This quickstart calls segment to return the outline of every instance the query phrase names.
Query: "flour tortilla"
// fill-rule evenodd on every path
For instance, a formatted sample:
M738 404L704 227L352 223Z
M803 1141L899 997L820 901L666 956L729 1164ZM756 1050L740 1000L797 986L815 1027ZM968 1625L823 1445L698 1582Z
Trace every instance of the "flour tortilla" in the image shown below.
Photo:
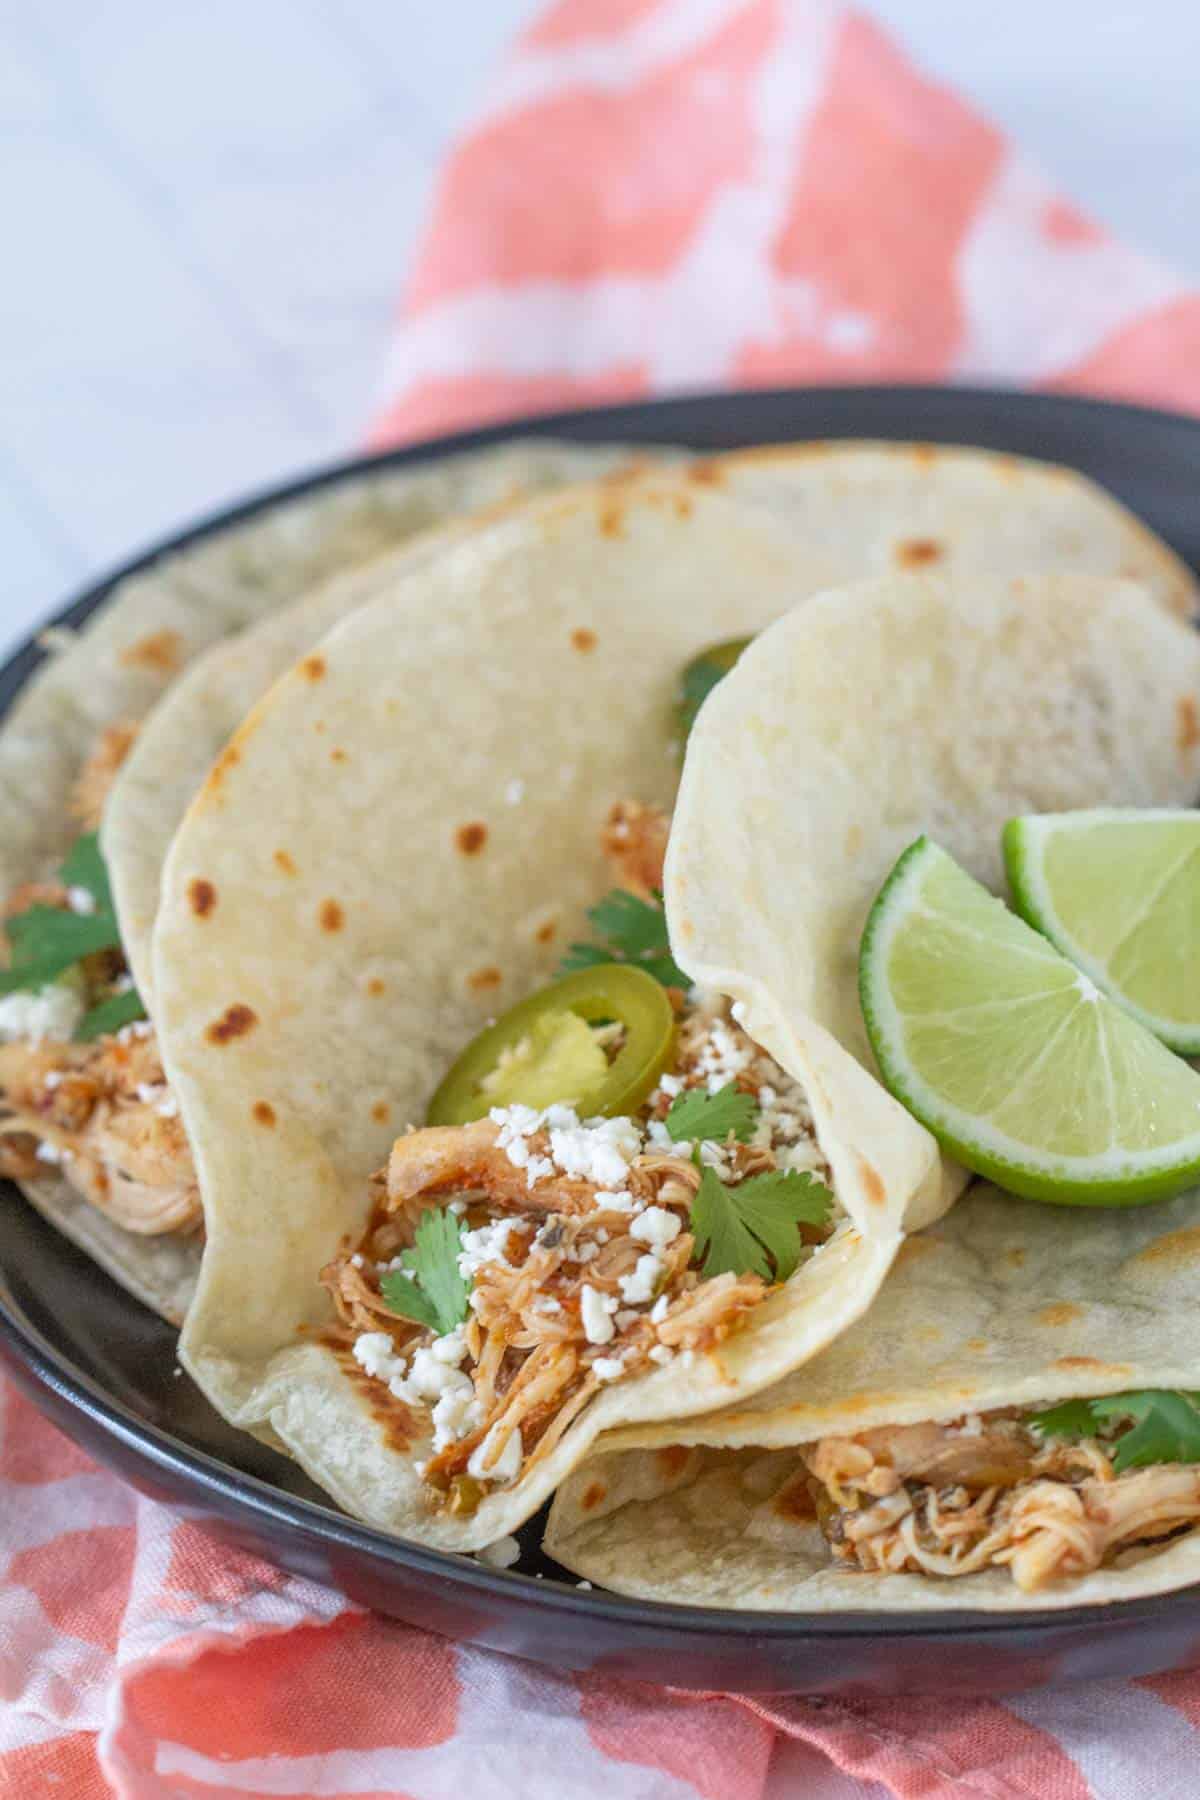
M0 895L53 871L78 832L67 808L71 789L102 728L119 720L144 721L173 690L189 666L213 645L264 620L340 571L369 591L372 559L450 517L647 460L623 448L530 440L451 458L417 469L382 467L282 501L149 564L119 582L69 644L47 656L0 727ZM136 1296L174 1323L181 1320L195 1283L199 1252L194 1239L171 1234L151 1239L131 1234L102 1215L50 1173L23 1188L37 1209ZM196 782L248 705L295 653L290 641L286 656L247 687L231 687L232 706L222 706L219 680L208 691L214 710L211 724L202 728L203 759ZM111 843L106 819L104 835L122 927L139 864L138 820L125 810L126 826ZM197 746L154 729L165 800L178 762ZM148 966L138 909L130 904L130 941L139 977ZM137 759L153 785L154 764ZM392 576L385 557L380 577Z
M774 1499L799 1466L792 1447L832 1433L851 1435L880 1425L949 1420L999 1407L1027 1407L1145 1387L1200 1388L1194 1321L1200 1302L1200 1192L1163 1204L1122 1211L1043 1207L981 1186L969 1192L940 1224L907 1240L871 1311L802 1371L737 1407L696 1419L612 1433L560 1489L549 1520L545 1547L567 1568L618 1593L762 1611L1039 1610L1161 1593L1200 1580L1200 1532L1195 1531L1132 1563L1027 1594L1002 1569L942 1580L922 1575L876 1575L835 1565L814 1521L798 1521Z
M812 556L825 559L841 580L915 570L958 578L1057 572L1126 577L1140 581L1176 617L1194 619L1200 604L1200 591L1189 567L1109 492L1074 470L1008 454L946 445L831 441L753 448L695 463L690 478L746 503L766 507L796 531Z
M1000 829L1012 815L1102 805L1187 805L1200 787L1200 747L1194 725L1200 700L1200 640L1136 584L1086 576L1049 575L1007 580L892 575L815 597L761 635L709 697L691 734L665 871L665 897L674 955L691 977L742 1002L746 1028L777 1055L763 1000L779 1015L813 1021L795 1073L807 1088L817 1126L835 1147L831 1164L840 1185L873 1179L837 1112L849 1094L858 1108L883 1093L863 1072L874 1069L856 990L858 944L870 905L902 849L926 832L993 890L1003 887ZM926 1185L935 1215L966 1177L947 1160L942 1193Z
M209 1233L201 1282L180 1345L185 1365L221 1411L241 1427L271 1430L342 1505L377 1524L445 1548L468 1550L491 1543L533 1512L606 1424L698 1412L766 1384L823 1347L868 1305L898 1247L909 1211L941 1177L931 1138L856 1065L838 1115L872 1180L850 1168L841 1195L853 1221L716 1352L612 1386L586 1409L547 1458L465 1520L435 1514L416 1470L429 1438L397 1448L354 1377L314 1335L333 1317L317 1273L366 1223L369 1176L484 1020L549 980L568 941L586 933L585 910L610 884L597 839L610 804L624 796L670 805L679 773L672 698L681 668L708 643L762 627L807 591L793 536L767 516L667 478L540 501L449 548L393 595L357 611L282 679L243 725L190 809L168 855L154 946L160 1040L199 1164ZM773 1014L767 996L758 1009L774 1056L794 1067L805 1021Z

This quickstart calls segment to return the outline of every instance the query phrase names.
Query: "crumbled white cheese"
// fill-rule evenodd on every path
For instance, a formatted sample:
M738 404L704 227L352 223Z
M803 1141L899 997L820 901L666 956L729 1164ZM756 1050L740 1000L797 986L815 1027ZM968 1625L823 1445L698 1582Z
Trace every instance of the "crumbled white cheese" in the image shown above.
M34 993L17 991L0 998L0 1041L28 1040L36 1044L44 1040L65 1041L72 1037L85 1011L83 998L77 989L64 983L53 983Z
M594 1359L590 1366L598 1381L602 1383L610 1382L620 1378L624 1371L624 1364L622 1358L618 1357L601 1357Z
M135 1090L138 1101L144 1104L156 1103L162 1096L165 1091L164 1083L138 1083Z
M615 1330L612 1316L617 1310L618 1302L615 1296L603 1294L588 1284L584 1284L581 1291L581 1319L588 1342L599 1345L606 1344L612 1340Z
M59 1070L50 1070L44 1078L43 1085L47 1091L52 1091L58 1088L66 1077L66 1072Z
M497 1263L504 1267L511 1267L506 1256L507 1243L516 1222L510 1218L504 1218L462 1234L462 1247L457 1258L459 1271L465 1280L472 1280L480 1268L489 1263Z
M634 1239L660 1250L668 1245L680 1234L681 1223L677 1215L668 1208L650 1206L641 1215L634 1219L629 1229L629 1235Z
M618 1278L622 1298L631 1305L648 1302L653 1298L662 1267L661 1260L657 1254L651 1251L640 1256L633 1271Z
M660 1365L665 1365L672 1361L675 1353L673 1348L667 1345L657 1344L650 1349L647 1354L650 1361Z
M467 1211L468 1203L465 1198L460 1197L455 1199L450 1200L447 1204L446 1210L455 1217L460 1217Z
M532 1311L546 1315L557 1314L562 1311L561 1303L556 1299L550 1296L543 1296L532 1302Z
M513 1566L518 1562L521 1554L520 1546L516 1538L510 1535L502 1538L478 1551L476 1555L476 1560L488 1566L503 1570Z
M440 1451L450 1444L469 1434L480 1422L480 1407L473 1397L469 1382L464 1386L457 1386L442 1394L432 1409L435 1451Z
M47 1140L43 1140L38 1143L35 1154L37 1160L49 1164L58 1165L63 1159L63 1154L58 1146Z
M179 1116L179 1105L177 1099L168 1092L155 1108L156 1113L161 1117L169 1119Z
M615 1316L617 1330L625 1330L638 1322L642 1316L635 1308L625 1308L618 1311Z
M586 1241L577 1244L573 1247L564 1250L564 1259L581 1264L587 1264L594 1260L599 1253L599 1247L595 1242Z
M581 1125L571 1114L573 1123L558 1124L551 1119L550 1142L552 1159L565 1174L591 1181L602 1190L619 1190L623 1186L630 1164L642 1150L642 1136L631 1119L624 1117L593 1120ZM552 1108L551 1113L568 1110Z
M706 1079L708 1093L714 1094L746 1072L754 1061L757 1053L755 1046L718 1018L713 1021L706 1040L696 1061L696 1071Z
M406 1365L405 1360L395 1354L390 1336L385 1332L360 1333L353 1346L353 1355L368 1376L387 1381L403 1375Z
M627 1188L614 1191L599 1191L594 1198L597 1210L627 1213L634 1213L642 1209L643 1203L636 1199Z
M360 1252L356 1252L351 1255L350 1259L351 1265L358 1269L362 1269L364 1265L364 1258Z
M664 1096L673 1100L682 1092L685 1084L682 1077L664 1073L659 1080L658 1086L652 1099L658 1096Z
M510 1482L517 1474L522 1459L523 1449L520 1431L516 1428L511 1430L498 1457L490 1467L485 1467L485 1461L490 1455L501 1426L498 1420L471 1455L467 1467L468 1473L477 1479L500 1483Z
M589 1580L583 1579L576 1582L576 1587L578 1591L592 1591L593 1585Z
M134 986L133 976L127 972L117 977L113 984L113 995L121 995L132 991Z
M651 1310L649 1317L652 1323L660 1323L667 1315L670 1304L669 1296L665 1292L659 1298Z
M94 895L85 887L73 885L67 888L66 895L68 906L73 913L85 916L90 916L96 912L96 901Z

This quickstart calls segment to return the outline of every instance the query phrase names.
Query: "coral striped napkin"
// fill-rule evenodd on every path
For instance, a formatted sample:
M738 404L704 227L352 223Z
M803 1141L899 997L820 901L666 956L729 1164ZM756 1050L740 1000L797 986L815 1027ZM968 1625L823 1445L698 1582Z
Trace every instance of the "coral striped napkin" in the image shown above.
M876 378L973 379L1081 389L1200 409L1200 299L1156 261L1123 247L1064 202L993 127L916 72L868 19L815 0L558 0L519 42L476 125L449 160L396 332L375 442L388 443L523 412L697 387ZM5 1386L0 1427L0 1794L167 1800L270 1795L447 1800L464 1792L526 1800L745 1800L1039 1796L1047 1800L1194 1800L1200 1735L1200 1677L1168 1677L978 1703L776 1700L695 1696L549 1672L439 1640L350 1609L336 1595L210 1544L192 1521L136 1495L90 1462Z

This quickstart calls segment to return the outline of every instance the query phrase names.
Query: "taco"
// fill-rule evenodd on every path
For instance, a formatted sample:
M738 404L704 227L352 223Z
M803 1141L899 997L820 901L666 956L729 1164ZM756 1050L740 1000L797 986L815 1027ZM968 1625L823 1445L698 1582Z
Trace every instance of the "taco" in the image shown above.
M908 1239L869 1314L798 1374L741 1406L695 1420L612 1434L563 1485L551 1511L545 1548L567 1568L620 1593L701 1604L804 1612L1056 1608L1160 1593L1200 1580L1200 1367L1190 1325L1200 1297L1200 1201L1193 1192L1163 1205L1116 1211L1048 1207L979 1186L934 1228Z
M1188 1193L1165 1206L1113 1212L1031 1205L983 1187L904 1249L869 1314L803 1370L742 1406L606 1438L555 1499L546 1545L567 1567L626 1593L747 1607L803 1609L1065 1605L1175 1587L1200 1576L1200 1366L1184 1326L1200 1280L1200 1196ZM1194 718L1200 687L1200 643L1133 586L1060 576L1007 584L971 582L969 607L951 584L909 575L814 599L765 633L706 704L691 741L664 882L676 956L693 975L739 998L748 1030L760 992L790 1013L805 1009L869 1064L856 993L856 949L871 900L900 849L927 829L993 888L1001 884L1000 825L1015 812L1054 811L1067 791L1081 804L1186 805L1200 777ZM837 1123L811 1079L806 1085L817 1131Z
M813 1354L870 1303L912 1211L937 1211L943 1182L933 1140L859 1068L837 1074L841 1128L863 1153L836 1183L797 1080L805 1023L761 1008L762 1030L748 1037L720 995L695 992L671 961L656 890L679 766L673 696L682 670L707 645L767 624L796 598L796 543L776 522L676 480L649 480L538 502L447 549L396 596L360 608L280 680L231 741L184 820L168 857L154 946L159 1035L204 1186L208 1235L201 1281L180 1345L184 1364L227 1418L277 1437L345 1507L377 1523L449 1549L486 1547L531 1513L606 1424L699 1411L768 1382ZM730 1185L759 1197L763 1234L748 1259L728 1250L719 1213Z
M415 576L403 597L367 605L301 659L236 734L183 823L168 857L154 948L161 1038L204 1183L209 1235L200 1287L180 1345L185 1366L233 1423L274 1434L345 1507L377 1523L448 1549L482 1548L528 1517L605 1428L696 1414L763 1388L834 1340L871 1302L907 1228L945 1210L961 1178L800 994L809 914L769 971L740 953L777 932L790 895L768 881L771 848L719 842L713 869L694 855L703 805L690 752L667 866L672 948L652 902L678 765L670 700L681 672L709 645L766 625L796 596L796 540L779 522L672 477L541 501L453 546ZM901 581L804 602L744 656L734 691L756 688L774 640L807 614L885 601L918 645L934 635L991 651L1031 621L1025 661L1032 766L1072 723L1071 677L1087 695L1099 736L1123 726L1145 667L1193 641L1134 585L1052 577L1011 585ZM1172 798L1181 779L1157 726L1103 769L1113 791ZM763 816L754 783L741 793L719 772L708 801L731 834ZM1080 763L1041 775L1047 803L1079 802ZM598 943L574 949L562 986L545 988L590 907ZM596 838L603 826L623 863L621 891L594 905L611 883ZM982 801L997 773L982 753L963 775ZM832 866L842 845L812 840L815 863ZM706 890L732 895L734 928ZM813 665L818 692L838 671Z
M270 638L274 617L339 572L343 587L327 613L317 601L313 633L358 598L399 576L384 552L456 515L631 463L628 451L545 442L519 443L457 457L417 471L382 467L279 502L121 578L78 633L61 635L5 720L0 739L0 885L13 963L0 1012L0 1171L18 1182L40 1211L127 1287L174 1322L181 1318L195 1280L202 1224L200 1200L184 1135L142 1003L150 1004L144 909L138 884L152 823L168 836L191 792L171 779L203 741L200 773L253 699L292 660L309 633L284 627L284 653L266 658L250 649L256 622ZM196 688L185 671L221 641L244 633L250 681L238 684L241 650ZM157 793L160 809L148 820L128 804L108 806L119 777L139 771ZM178 732L160 715L183 688L212 712L198 727L195 706L180 712ZM143 757L137 739L148 720L149 750Z

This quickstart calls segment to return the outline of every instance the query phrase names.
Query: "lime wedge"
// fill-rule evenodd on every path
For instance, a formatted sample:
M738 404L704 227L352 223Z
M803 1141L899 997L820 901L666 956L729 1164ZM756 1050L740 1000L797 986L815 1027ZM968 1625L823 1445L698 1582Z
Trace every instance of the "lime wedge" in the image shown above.
M1111 997L1176 1052L1200 1054L1200 811L1099 810L1017 818L1004 827L1004 852L1015 904L1020 913Z
M1133 1018L1105 998L1095 983L968 875L940 847L921 837L899 860L875 902L864 930L859 963L860 991L867 1030L886 1085L958 1160L1011 1192L1063 1204L1123 1206L1166 1197L1200 1181L1200 1077Z

